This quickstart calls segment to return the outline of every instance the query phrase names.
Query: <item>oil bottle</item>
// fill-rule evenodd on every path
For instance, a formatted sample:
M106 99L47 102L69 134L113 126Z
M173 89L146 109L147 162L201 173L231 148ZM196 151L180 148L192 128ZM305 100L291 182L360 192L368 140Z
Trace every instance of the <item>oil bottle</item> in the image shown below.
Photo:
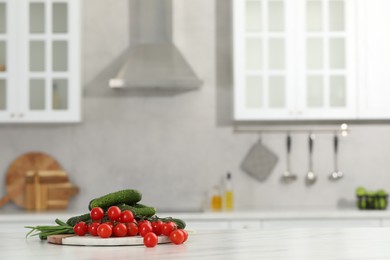
M224 207L226 211L232 211L234 208L234 195L233 188L232 175L229 171L226 176L225 182L224 197Z

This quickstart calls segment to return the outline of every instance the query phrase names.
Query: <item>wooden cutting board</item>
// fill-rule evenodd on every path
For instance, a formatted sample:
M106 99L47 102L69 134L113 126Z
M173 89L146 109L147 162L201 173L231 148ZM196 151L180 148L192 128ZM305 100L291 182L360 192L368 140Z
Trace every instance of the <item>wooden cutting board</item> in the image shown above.
M102 238L94 236L88 236L90 235L85 236L67 235L53 235L47 237L48 244L49 243L62 245L93 246L125 246L144 245L143 241L143 237L139 236L113 237L111 238ZM158 236L158 244L171 243L170 239L166 236Z
M15 159L8 168L6 176L6 190L8 194L0 201L1 206L9 200L11 200L17 205L23 208L30 210L63 209L67 207L69 198L79 192L78 188L70 183L67 173L63 170L61 166L54 158L47 154L39 152L31 152L22 155Z

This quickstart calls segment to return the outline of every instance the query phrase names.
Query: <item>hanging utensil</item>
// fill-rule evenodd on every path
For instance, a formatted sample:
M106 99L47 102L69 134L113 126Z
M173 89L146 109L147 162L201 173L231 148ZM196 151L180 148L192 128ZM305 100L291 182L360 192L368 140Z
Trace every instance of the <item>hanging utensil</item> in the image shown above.
M306 175L306 183L310 185L314 184L316 182L317 178L317 177L313 170L313 152L314 138L315 138L314 134L309 134L308 142L309 144L309 170L307 174Z
M343 173L338 169L338 138L337 133L335 133L333 141L334 139L333 145L334 143L334 170L331 174L330 172L329 178L331 181L335 181L340 179L343 177Z
M290 162L291 144L291 137L289 133L288 132L286 139L286 169L282 176L282 181L286 183L290 183L296 180L297 179L297 175L293 174L290 170Z

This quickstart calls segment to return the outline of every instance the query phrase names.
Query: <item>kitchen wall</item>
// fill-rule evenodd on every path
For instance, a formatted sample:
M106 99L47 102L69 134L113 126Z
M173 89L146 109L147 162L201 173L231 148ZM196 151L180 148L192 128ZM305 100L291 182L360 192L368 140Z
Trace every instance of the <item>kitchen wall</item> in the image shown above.
M174 26L175 42L204 83L200 90L180 93L117 91L108 89L107 83L110 76L114 76L118 58L128 45L128 0L83 0L82 21L82 114L83 120L81 124L37 125L0 125L0 175L4 181L8 165L18 156L29 151L42 151L55 157L69 174L72 181L81 188L81 192L71 201L70 209L85 209L90 199L108 192L126 188L134 188L143 191L143 202L164 210L201 210L204 206L207 192L228 171L233 173L237 208L308 208L345 206L353 204L355 187L362 184L371 189L390 189L390 128L388 124L352 125L350 135L340 141L340 168L346 177L337 183L328 182L327 176L333 169L331 134L317 134L314 151L314 170L319 176L318 182L312 187L305 186L303 178L308 166L307 136L303 134L293 134L292 169L299 177L298 181L288 185L280 183L279 179L285 168L284 133L270 133L261 135L263 143L278 155L279 162L266 182L258 182L240 169L240 165L249 148L259 139L258 135L233 133L232 108L232 89L230 11L230 1L220 0L174 1ZM5 194L5 184L1 181L1 194Z

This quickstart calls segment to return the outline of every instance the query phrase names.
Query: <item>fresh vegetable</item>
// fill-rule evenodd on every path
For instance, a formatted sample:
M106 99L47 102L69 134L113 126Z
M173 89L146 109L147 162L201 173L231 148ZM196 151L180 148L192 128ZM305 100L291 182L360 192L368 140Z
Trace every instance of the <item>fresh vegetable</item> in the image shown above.
M135 222L131 222L126 224L127 228L127 235L130 236L134 236L138 235L138 230L139 232L138 226Z
M98 226L100 227L97 228L97 232L99 236L99 237L103 238L107 238L111 236L112 234L112 230L111 226L105 223L102 224Z
M121 217L121 222L124 223L129 223L134 221L134 214L129 210L124 210L123 212L122 210Z
M177 230L177 226L174 222L170 221L170 222L165 223L162 225L162 229L161 230L163 235L164 235L169 237L171 232L175 230L176 228Z
M115 221L117 221L121 216L121 209L117 206L112 206L107 210L107 214L110 220Z
M95 207L107 208L113 205L124 203L129 205L134 204L140 201L142 197L141 193L139 191L131 189L127 189L125 190L121 190L116 192L110 193L101 197L91 200L89 204L89 209L91 209Z
M120 203L122 204L117 204L117 205L122 211L127 210L129 210L133 212L135 216L144 217L151 217L155 215L156 214L156 210L154 207L144 206L143 204L141 208L137 203L135 206L130 206L124 203Z
M75 234L79 236L84 236L88 231L88 227L86 223L82 221L78 223L73 227L73 229Z
M153 230L153 234L154 233L158 236L162 234L162 230L161 230L163 223L162 221L158 219L158 220L152 222L151 225Z
M146 222L142 223L139 227L139 234L143 237L148 233L153 231L153 229L150 223L151 222Z
M161 218L156 215L156 208L138 203L141 198L141 194L135 190L122 190L117 192L111 193L91 201L88 206L92 209L87 213L69 218L66 222L56 219L55 221L57 225L49 226L27 226L32 230L27 233L26 237L38 235L40 239L46 239L49 235L66 234L75 234L79 236L91 235L92 236L98 236L101 238L115 237L134 236L138 235L144 237L144 244L149 247L154 247L158 242L158 236L163 235L168 236L173 243L180 244L187 240L188 234L184 229L187 225L183 220L171 217Z
M158 242L158 238L157 235L152 232L148 232L150 233L145 234L144 238L143 242L144 240L144 245L147 247L154 247L156 246Z
M95 207L91 209L90 214L91 219L97 221L97 220L101 220L104 217L105 213L104 215L104 210L102 208L98 207Z
M123 237L127 235L127 228L125 224L121 223L118 223L114 226L113 233L116 237Z
M185 236L181 229L177 229L173 231L172 231L169 236L170 239L172 243L179 245L177 244L182 244L184 242Z
M81 221L82 221L86 222L91 220L90 213L86 213L86 214L81 215L69 218L66 222L66 224L67 224L73 227L76 224Z
M58 225L54 226L28 226L24 227L32 229L26 235L26 237L38 235L41 240L44 240L48 238L46 237L50 235L67 234L74 234L73 226L69 225L62 221L56 218L55 223Z
M96 222L91 223L88 227L88 233L93 236L98 236L97 231L98 226L99 228L100 223Z

